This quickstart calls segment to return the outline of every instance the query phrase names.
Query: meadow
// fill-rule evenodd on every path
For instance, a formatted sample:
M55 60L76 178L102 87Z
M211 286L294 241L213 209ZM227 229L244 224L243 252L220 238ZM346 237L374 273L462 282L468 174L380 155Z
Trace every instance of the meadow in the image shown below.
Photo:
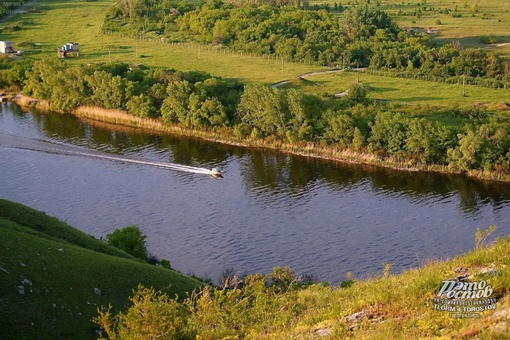
M309 72L327 70L324 66L290 62L271 56L252 55L208 45L169 43L151 33L141 36L128 36L117 33L102 34L101 27L104 14L111 2L106 0L86 1L64 0L49 0L35 3L27 13L17 15L0 25L0 39L13 41L16 49L24 50L26 59L57 58L57 48L69 41L79 42L80 46L80 56L67 58L68 62L79 64L121 62L152 67L166 67L184 71L191 70L203 71L222 78L239 80L248 83L260 83L271 84L284 80L289 80L306 91L317 94L334 94L346 90L358 75L351 73L340 73L317 75L307 78L307 82L297 81L298 76ZM402 27L434 28L433 41L440 43L458 41L465 47L490 48L510 57L510 45L505 45L510 39L510 26L508 22L509 1L489 0L479 4L474 1L464 1L445 3L438 0L418 1L404 3L389 0L380 2L379 8L387 10ZM491 89L467 85L464 96L461 84L446 84L410 79L371 75L364 72L360 81L369 87L369 97L382 100L456 107L476 105L480 103L496 104L509 101L508 91ZM352 1L334 1L344 5L352 5ZM419 8L425 8L418 17L415 12ZM451 13L459 13L460 17L453 17ZM312 0L311 4L324 2ZM497 43L488 45L487 40ZM447 8L450 14L443 13Z
M473 85L451 84L414 79L391 77L387 75L377 75L381 72L373 72L362 70L358 72L354 70L344 71L339 71L312 75L292 81L283 87L300 88L309 93L331 96L338 95L347 90L353 84L359 81L367 88L369 99L390 101L408 105L409 104L450 107L470 107L487 105L491 107L510 100L510 94L508 89L491 89Z
M0 26L0 39L13 41L16 49L24 50L27 58L37 59L48 58L57 58L57 49L68 42L77 42L80 46L80 56L67 58L68 62L81 64L94 63L125 62L130 64L172 68L183 71L196 70L205 72L228 79L235 79L249 83L253 82L270 84L284 79L291 78L303 73L324 68L320 66L286 62L274 57L248 55L241 52L222 50L208 46L201 46L197 44L172 44L163 41L159 38L149 34L143 37L129 37L117 34L101 34L101 26L105 11L111 5L111 1L104 0L90 1L60 0L49 0L35 4L33 9L27 13L15 16Z

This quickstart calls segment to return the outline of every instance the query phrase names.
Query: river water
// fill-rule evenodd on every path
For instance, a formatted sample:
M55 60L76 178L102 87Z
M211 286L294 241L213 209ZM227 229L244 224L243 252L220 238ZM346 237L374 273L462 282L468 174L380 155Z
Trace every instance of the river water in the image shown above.
M54 216L96 237L103 237L115 229L137 224L146 235L149 253L170 260L173 267L185 273L218 279L224 269L233 269L241 274L257 272L268 273L276 266L289 266L297 273L311 275L338 285L349 271L358 278L379 274L385 263L392 263L393 273L422 265L431 260L448 258L474 248L474 236L477 228L485 229L494 224L499 226L492 238L510 234L510 184L469 180L462 176L404 172L364 166L349 165L289 155L262 149L249 149L204 142L199 140L157 135L132 129L87 122L69 115L45 114L22 110L13 103L2 103L0 107L0 197L23 203ZM213 179L205 173L215 166L225 171L223 179Z

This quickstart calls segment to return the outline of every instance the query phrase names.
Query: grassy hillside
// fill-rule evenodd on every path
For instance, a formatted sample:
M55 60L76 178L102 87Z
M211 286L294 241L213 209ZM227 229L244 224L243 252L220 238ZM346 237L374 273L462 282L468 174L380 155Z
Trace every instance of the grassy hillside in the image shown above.
M510 237L488 247L482 246L471 252L447 261L430 261L422 268L409 270L399 275L390 275L391 265L386 265L381 275L367 279L344 280L344 287L333 287L323 284L314 284L303 288L296 284L289 270L276 269L265 277L259 274L244 278L243 285L233 289L212 291L207 289L186 303L186 307L180 311L175 302L144 291L137 291L135 302L129 313L121 316L115 332L125 338L143 338L143 334L162 335L171 330L184 332L189 338L214 339L387 339L510 339ZM110 315L103 314L104 327L113 335ZM443 295L439 298L443 286L451 291L457 298L450 299ZM139 310L151 310L150 316L142 316ZM133 327L140 324L147 325L144 329ZM467 297L476 293L479 299ZM265 285L266 280L273 283L269 286Z
M171 296L177 294L181 296L197 287L199 283L174 271L143 263L95 238L81 232L62 222L43 213L19 204L0 199L0 273L0 333L3 339L37 338L44 339L72 338L77 339L97 338L97 326L91 320L97 313L97 308L111 304L117 310L122 310L126 307L133 290L140 284L151 286L166 292Z

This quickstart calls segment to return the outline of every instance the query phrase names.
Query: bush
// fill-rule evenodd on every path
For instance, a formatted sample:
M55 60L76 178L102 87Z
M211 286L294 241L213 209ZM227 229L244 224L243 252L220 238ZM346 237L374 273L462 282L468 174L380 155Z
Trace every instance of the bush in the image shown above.
M128 226L122 229L116 229L110 234L106 234L106 239L109 244L122 250L135 257L144 261L148 260L146 245L146 235L143 234L138 226L134 225L132 226Z

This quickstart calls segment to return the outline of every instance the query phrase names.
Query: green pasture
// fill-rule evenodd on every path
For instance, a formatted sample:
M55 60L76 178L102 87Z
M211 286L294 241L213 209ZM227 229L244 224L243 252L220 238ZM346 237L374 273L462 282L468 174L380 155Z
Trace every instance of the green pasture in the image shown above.
M65 0L48 0L43 3L36 3L33 10L27 13L15 16L5 23L0 25L0 40L12 40L16 49L25 50L27 57L38 59L49 57L57 57L57 48L68 42L77 42L80 46L80 57L68 57L69 62L92 63L124 62L152 66L161 66L183 70L197 70L207 72L215 76L236 79L246 82L272 83L320 68L320 66L286 62L274 57L249 55L239 52L216 49L211 46L192 44L181 45L168 43L155 36L129 37L101 33L101 24L106 10L113 2L106 0L87 1Z
M432 0L407 0L403 1L393 0L361 0L357 1L351 0L310 0L311 4L329 3L332 7L335 3L347 6L357 3L368 2L373 5L380 4L377 8L388 12L401 27L432 28L434 32L432 36L434 41L441 44L455 41L459 41L463 47L488 48L497 51L506 57L510 57L510 0L460 0L454 1ZM422 11L418 14L414 13L420 6ZM487 43L488 37L492 44ZM449 13L444 12L449 9Z
M436 106L469 107L481 104L497 104L510 102L510 89L493 89L470 85L463 87L462 83L458 84L450 84L419 80L374 75L363 71L358 72L354 71L339 71L332 73L325 73L308 76L303 80L293 80L287 87L298 87L307 92L319 95L334 95L346 91L350 86L358 81L367 86L369 98L376 99L394 101L402 103Z
M101 24L106 10L112 2L108 0L85 1L67 0L49 0L35 4L28 13L20 14L0 25L0 40L12 40L16 49L26 50L25 57L37 59L52 57L57 58L57 48L69 41L79 42L80 46L80 56L67 58L68 62L81 64L119 62L174 68L180 70L195 70L204 71L216 76L249 82L270 84L286 79L295 79L298 75L313 71L325 70L321 66L287 62L270 56L255 56L244 53L219 49L209 45L187 44L173 44L149 34L144 37L128 37L117 34L101 34ZM469 106L479 103L493 103L510 102L509 90L496 90L466 85L466 96L462 96L462 84L455 85L416 80L377 76L362 73L360 81L369 86L370 98L422 104L437 105ZM460 18L439 14L438 9L449 7L452 11L456 4L428 0L426 7L433 7L435 11L425 11L421 17L401 16L396 17L402 26L430 27L439 18L442 23L440 31L434 35L436 39L460 39L463 44L481 46L479 40L491 32L497 32L497 42L510 42L510 27L506 13L510 8L510 0L499 1L489 0L477 5L478 11L472 16L464 15ZM356 73L342 73L309 76L306 82L295 83L306 91L318 94L335 94L346 90L356 79ZM396 1L381 1L380 8L395 14L400 9L405 12L415 9L420 0L403 4ZM459 1L456 5L459 12L466 14L475 1ZM510 45L494 48L510 52ZM481 13L486 13L489 19L481 19ZM337 2L347 5L349 1L341 0Z

